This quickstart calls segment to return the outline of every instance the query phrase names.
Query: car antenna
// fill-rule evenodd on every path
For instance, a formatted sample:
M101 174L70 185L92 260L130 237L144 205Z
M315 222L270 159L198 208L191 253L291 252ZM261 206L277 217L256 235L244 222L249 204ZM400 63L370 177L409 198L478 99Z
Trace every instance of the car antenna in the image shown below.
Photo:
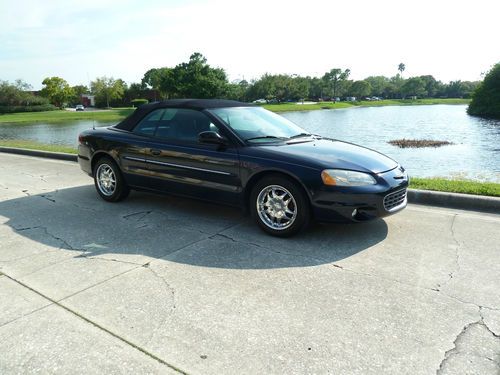
M92 129L95 130L95 114L93 113L91 117L92 117ZM88 71L86 72L87 76L87 79L89 83L89 92L91 88L91 80L90 82Z

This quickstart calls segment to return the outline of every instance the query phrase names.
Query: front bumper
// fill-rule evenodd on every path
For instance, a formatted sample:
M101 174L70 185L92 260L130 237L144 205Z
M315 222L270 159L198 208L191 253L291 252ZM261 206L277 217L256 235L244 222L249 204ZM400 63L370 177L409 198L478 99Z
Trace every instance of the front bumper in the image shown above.
M408 176L403 169L398 168L377 175L377 184L368 186L356 187L339 187L323 186L312 193L312 206L315 219L319 221L331 222L332 221L350 221L359 222L366 221L395 214L405 208L407 204L407 190L409 182Z

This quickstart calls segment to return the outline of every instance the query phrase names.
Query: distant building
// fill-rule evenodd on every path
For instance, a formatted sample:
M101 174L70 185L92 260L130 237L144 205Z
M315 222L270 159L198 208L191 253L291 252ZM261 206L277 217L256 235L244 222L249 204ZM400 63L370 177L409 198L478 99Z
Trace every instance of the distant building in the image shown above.
M80 97L80 103L86 107L94 107L95 105L95 95L83 94Z
M161 100L159 91L154 89L148 89L144 90L141 90L141 94L140 92L141 98L147 99L150 102L155 102Z

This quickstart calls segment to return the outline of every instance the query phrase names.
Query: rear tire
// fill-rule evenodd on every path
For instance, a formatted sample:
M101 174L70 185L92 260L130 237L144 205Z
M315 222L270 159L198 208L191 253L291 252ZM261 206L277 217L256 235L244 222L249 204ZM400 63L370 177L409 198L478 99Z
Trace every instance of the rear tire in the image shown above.
M303 190L297 183L290 179L279 175L271 175L265 177L256 183L251 192L249 205L252 216L262 230L274 236L281 237L288 237L294 235L307 227L310 221L311 212L308 198Z
M93 173L95 186L98 193L103 199L109 202L117 202L126 198L129 194L130 190L123 178L120 170L116 163L109 157L101 157L94 167Z

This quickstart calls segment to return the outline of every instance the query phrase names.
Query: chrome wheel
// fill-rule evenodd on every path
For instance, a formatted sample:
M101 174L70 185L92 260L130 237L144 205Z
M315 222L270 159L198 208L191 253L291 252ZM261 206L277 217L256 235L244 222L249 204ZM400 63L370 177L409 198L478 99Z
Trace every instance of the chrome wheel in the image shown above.
M271 185L264 188L259 194L256 201L258 216L265 225L274 230L284 230L290 227L294 222L297 216L297 206L294 197L288 190L281 186L277 185Z
M101 193L106 196L110 196L113 195L116 189L116 177L114 172L112 168L107 164L102 164L98 167L96 175L98 187Z

